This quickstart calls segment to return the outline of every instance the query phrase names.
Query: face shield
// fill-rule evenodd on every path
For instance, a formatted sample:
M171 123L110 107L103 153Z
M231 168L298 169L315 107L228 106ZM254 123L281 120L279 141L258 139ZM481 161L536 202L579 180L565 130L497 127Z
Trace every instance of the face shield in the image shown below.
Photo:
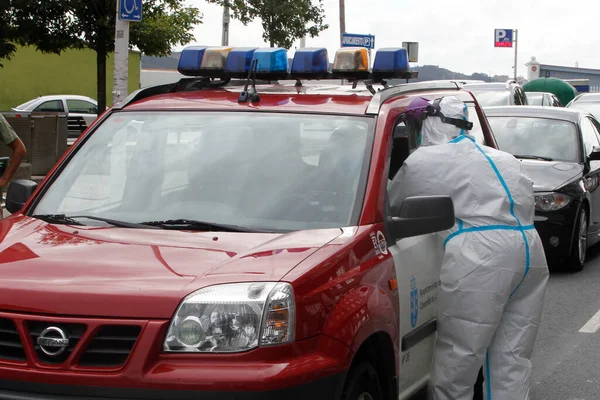
M422 127L417 142L419 146L427 146L446 143L451 140L460 135L465 135L473 128L473 124L468 121L468 109L466 104L454 96L448 96L436 100L432 102L422 98L417 98L411 102L404 114L404 118L408 121L415 120L422 121Z

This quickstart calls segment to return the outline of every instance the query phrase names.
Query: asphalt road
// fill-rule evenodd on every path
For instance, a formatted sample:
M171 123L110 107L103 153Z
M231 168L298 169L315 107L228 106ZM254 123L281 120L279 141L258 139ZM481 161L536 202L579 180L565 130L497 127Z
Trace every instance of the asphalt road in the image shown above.
M600 255L600 244L589 250L587 263L583 271L576 273L566 273L552 272L546 294L543 318L538 335L532 360L534 368L531 400L591 400L600 399L600 328Z

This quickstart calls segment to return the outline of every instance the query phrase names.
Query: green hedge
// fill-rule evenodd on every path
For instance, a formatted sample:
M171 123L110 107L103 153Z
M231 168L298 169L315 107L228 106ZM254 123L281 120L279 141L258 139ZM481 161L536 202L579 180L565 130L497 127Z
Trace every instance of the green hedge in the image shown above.
M94 51L87 49L79 50L75 49L64 51L61 55L45 54L37 51L32 47L20 47L11 60L2 60L4 68L0 68L0 110L7 111L13 107L40 96L58 94L74 94L87 96L96 99L96 55ZM130 93L139 88L140 80L140 53L130 51L128 87ZM111 53L107 61L107 105L112 105L113 71L114 60Z

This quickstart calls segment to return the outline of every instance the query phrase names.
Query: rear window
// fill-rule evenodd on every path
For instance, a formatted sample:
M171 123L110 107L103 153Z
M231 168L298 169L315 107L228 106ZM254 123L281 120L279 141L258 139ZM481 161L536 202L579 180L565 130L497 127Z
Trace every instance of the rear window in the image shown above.
M32 214L57 214L94 216L132 222L183 219L242 226L254 229L279 231L327 228L357 225L362 203L373 138L374 118L325 115L278 114L247 112L120 112L112 115L95 130L48 189Z
M506 106L511 104L510 97L511 99L511 92L507 90L488 91L478 90L471 90L477 101L481 107L502 106Z

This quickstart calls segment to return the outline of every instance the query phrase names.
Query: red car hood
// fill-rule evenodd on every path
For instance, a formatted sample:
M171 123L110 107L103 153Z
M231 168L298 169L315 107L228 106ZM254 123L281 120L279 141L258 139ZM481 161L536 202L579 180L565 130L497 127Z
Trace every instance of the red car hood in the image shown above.
M26 217L13 217L0 222L0 310L47 314L141 318L170 318L180 302L188 294L207 285L246 281L277 281L307 257L341 234L341 229L304 231L282 234L184 232L160 230L80 227L48 224L39 220Z

